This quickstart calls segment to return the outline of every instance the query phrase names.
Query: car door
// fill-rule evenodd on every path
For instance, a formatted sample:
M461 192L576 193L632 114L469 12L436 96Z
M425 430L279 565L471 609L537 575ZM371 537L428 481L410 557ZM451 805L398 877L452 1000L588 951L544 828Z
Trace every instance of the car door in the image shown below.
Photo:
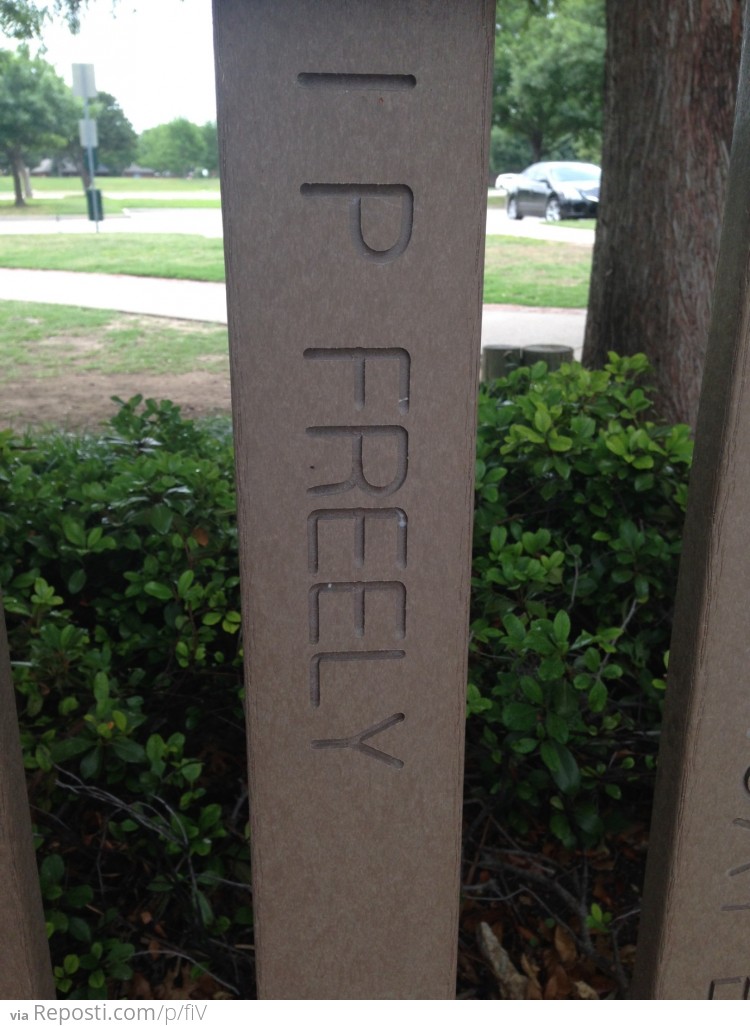
M532 165L518 175L515 189L518 211L521 216L532 213L534 205L536 182L534 176L539 165Z
M547 177L549 167L545 164L536 164L529 169L528 176L529 188L524 213L534 216L544 216L546 208L546 202L551 190Z

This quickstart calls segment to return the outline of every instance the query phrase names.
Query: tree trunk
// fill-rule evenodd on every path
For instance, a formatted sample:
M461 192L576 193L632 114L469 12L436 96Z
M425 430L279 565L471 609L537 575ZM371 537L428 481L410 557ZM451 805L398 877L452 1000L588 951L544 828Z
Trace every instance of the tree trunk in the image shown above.
M607 0L607 57L602 188L583 359L588 366L602 366L610 349L622 354L646 353L652 364L658 411L671 419L695 424L706 346L733 122L742 31L742 0Z
M74 162L82 182L84 193L86 193L91 185L91 177L87 160L85 155L76 155L74 158Z
M544 137L540 132L534 131L529 134L528 139L531 150L531 158L533 164L542 160L544 155Z
M12 153L10 162L14 186L14 194L15 198L14 205L17 207L24 207L27 205L24 197L23 182L23 175L24 163L22 157L16 153Z

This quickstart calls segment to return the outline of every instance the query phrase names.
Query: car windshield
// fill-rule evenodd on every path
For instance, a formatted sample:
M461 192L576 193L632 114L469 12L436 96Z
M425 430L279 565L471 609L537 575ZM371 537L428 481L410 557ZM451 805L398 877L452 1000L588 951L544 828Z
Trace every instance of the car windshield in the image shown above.
M581 181L589 180L594 181L599 181L601 174L600 168L595 165L587 164L581 164L579 165L566 165L550 168L550 176L562 182Z

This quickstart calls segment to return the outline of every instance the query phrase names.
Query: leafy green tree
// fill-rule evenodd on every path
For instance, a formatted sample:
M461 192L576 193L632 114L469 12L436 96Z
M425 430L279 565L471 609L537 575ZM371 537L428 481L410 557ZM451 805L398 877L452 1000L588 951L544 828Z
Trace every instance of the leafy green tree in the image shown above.
M104 165L118 174L136 158L138 144L138 136L116 99L110 94L100 90L96 97L89 102L89 117L96 121L98 144L95 156L97 166ZM90 174L86 152L81 148L78 128L77 124L64 149L58 154L65 157L75 165L82 179L84 190L90 186ZM78 118L83 117L83 104L78 101Z
M34 0L0 0L0 31L8 37L19 39L39 38L45 21L54 16L63 17L73 32L77 31L79 24L79 12L87 6L88 0L54 0L50 4L39 3Z
M99 91L97 97L89 105L90 116L96 119L98 136L98 162L119 173L137 158L138 137L131 123L125 115L118 101L109 93Z
M532 152L527 140L510 129L495 125L491 127L490 147L490 164L491 178L502 172L519 172L532 162Z
M560 0L534 5L525 0L498 0L493 115L494 123L511 137L524 141L532 161L548 158L597 158L600 149L605 47L604 0Z
M170 122L144 131L139 139L138 154L139 163L160 172L183 176L204 165L205 143L201 128L185 118L177 118Z
M213 172L217 172L219 163L218 148L218 139L216 122L208 121L200 129L203 138L204 146L204 155L202 163L202 167Z
M25 206L22 185L22 178L27 155L45 148L56 149L62 148L75 130L78 111L71 90L48 63L39 58L32 58L24 46L18 52L0 51L0 146L9 164L14 181L15 205L19 207Z

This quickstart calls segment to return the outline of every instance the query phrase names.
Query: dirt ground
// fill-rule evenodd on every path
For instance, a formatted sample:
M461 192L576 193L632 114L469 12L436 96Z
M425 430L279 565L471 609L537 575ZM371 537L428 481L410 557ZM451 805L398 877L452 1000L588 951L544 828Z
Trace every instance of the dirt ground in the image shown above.
M220 413L231 413L229 376L203 371L194 371L189 373L170 375L105 374L92 372L70 373L31 380L0 381L0 429L10 427L19 432L27 428L58 427L66 429L83 429L96 430L117 411L110 397L116 395L125 400L140 392L145 398L169 399L181 407L183 416L191 418Z

